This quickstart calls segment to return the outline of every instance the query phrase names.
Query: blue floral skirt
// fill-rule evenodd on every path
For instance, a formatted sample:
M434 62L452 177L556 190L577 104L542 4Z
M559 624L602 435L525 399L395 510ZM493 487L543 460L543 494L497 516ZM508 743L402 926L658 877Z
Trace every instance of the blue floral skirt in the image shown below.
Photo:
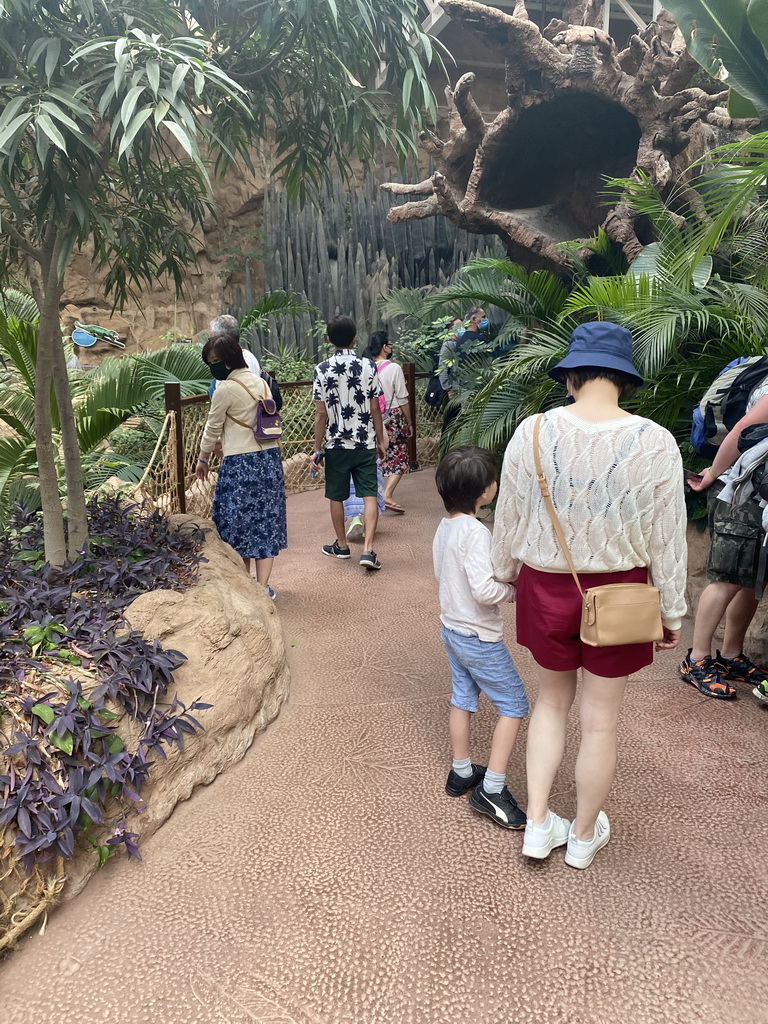
M263 451L226 456L221 462L213 499L212 518L222 539L233 547L242 558L262 559L275 556L287 546L286 501L282 464L279 447Z

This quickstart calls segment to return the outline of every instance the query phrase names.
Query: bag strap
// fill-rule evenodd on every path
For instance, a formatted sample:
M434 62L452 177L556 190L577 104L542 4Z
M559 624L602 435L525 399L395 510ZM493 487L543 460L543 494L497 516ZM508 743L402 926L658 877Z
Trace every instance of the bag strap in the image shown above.
M263 400L263 396L257 397L253 395L249 388L238 379L233 379L232 382L236 383L242 387L256 403ZM235 417L229 417L234 418Z
M240 381L236 379L232 379L232 382L239 384L249 395L255 402L257 404L264 401L264 396L255 397L248 387ZM253 424L249 424L242 421L231 415L231 413L227 412L226 416L238 424L250 430L253 430Z
M377 374L385 367L392 364L392 360L384 360L380 362L375 363ZM392 405L395 399L394 392L391 401L387 406L385 402L385 409L388 413L392 413ZM385 394L382 396L386 398Z
M546 479L543 472L540 455L540 428L544 417L541 413L535 421L533 437L534 458L538 484L553 525L557 538L581 595L585 597L578 575L576 571L554 506Z

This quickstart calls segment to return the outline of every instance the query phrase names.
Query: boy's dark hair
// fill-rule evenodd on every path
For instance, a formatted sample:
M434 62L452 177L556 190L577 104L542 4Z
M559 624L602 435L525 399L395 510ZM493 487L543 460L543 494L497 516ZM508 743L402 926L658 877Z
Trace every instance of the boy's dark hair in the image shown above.
M459 512L474 514L479 497L497 478L498 469L496 461L491 452L483 448L472 446L459 446L449 451L441 460L438 466L435 479L437 488L446 509L450 513Z
M222 361L232 369L238 369L247 368L247 366L239 340L230 334L219 334L210 337L203 350L203 358L205 362ZM211 359L215 353L217 359Z
M340 315L335 317L327 323L327 334L330 341L336 348L351 348L357 333L356 325L354 321L350 316Z
M565 379L570 385L572 389L579 389L589 381L602 378L614 383L619 389L619 399L625 399L634 394L640 386L637 379L621 371L598 367L587 367L569 369L565 371Z

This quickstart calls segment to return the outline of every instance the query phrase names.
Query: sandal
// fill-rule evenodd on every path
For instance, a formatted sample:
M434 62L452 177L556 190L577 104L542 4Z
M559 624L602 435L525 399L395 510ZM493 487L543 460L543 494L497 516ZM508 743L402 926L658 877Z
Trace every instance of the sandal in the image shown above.
M717 669L717 665L711 657L707 657L699 661L692 661L690 649L679 669L679 673L684 681L695 687L704 695L717 699L735 699L736 691L720 674Z
M385 498L385 509L394 512L398 514L404 514L406 510L398 504L392 501L387 501Z

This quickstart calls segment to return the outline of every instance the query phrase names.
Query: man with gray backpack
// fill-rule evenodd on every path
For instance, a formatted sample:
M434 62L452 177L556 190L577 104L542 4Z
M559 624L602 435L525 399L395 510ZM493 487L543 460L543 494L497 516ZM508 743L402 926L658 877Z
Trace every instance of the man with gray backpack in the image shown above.
M768 702L768 675L750 661L743 652L744 638L760 601L756 596L761 554L766 536L763 526L763 510L758 492L753 489L739 505L721 497L729 472L745 450L747 428L768 423L768 356L759 356L731 363L707 391L694 415L691 440L696 450L712 459L711 465L700 474L687 474L689 487L698 492L708 491L708 516L711 538L707 566L708 583L700 597L695 618L693 644L679 670L682 678L708 696L718 699L736 698L736 683L751 685L754 696ZM712 656L712 645L715 632L724 616L725 626L722 648Z

